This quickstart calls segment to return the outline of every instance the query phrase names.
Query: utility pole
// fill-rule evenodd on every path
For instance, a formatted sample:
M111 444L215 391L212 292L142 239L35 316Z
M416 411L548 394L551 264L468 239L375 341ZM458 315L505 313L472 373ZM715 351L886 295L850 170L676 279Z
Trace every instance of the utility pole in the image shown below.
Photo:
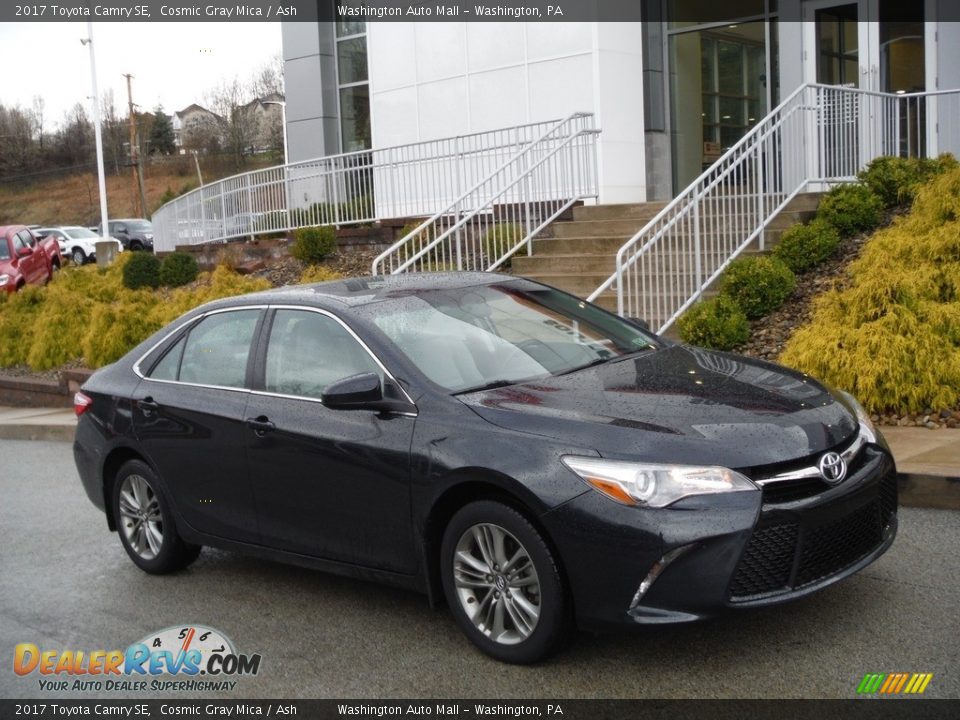
M139 141L134 108L135 108L132 98L132 73L122 75L127 79L129 118L129 136L131 163L133 175L133 181L139 190L139 197L135 196L134 209L134 214L139 217L147 217L147 207L145 199Z

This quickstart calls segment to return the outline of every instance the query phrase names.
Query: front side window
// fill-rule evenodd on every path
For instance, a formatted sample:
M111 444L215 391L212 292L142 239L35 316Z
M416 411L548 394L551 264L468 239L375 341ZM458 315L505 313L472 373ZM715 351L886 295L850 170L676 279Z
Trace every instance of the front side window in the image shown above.
M381 370L371 356L341 324L330 317L310 311L290 310L277 310L270 331L266 360L265 391L273 393L319 399L325 388L332 383L356 374L371 372L382 375Z
M170 350L156 367L151 377L156 377L158 370L164 377L158 379L175 379L186 383L236 388L245 387L246 370L252 341L261 310L248 309L218 313L206 317L191 329L183 345L178 371L174 372L172 365L180 343Z

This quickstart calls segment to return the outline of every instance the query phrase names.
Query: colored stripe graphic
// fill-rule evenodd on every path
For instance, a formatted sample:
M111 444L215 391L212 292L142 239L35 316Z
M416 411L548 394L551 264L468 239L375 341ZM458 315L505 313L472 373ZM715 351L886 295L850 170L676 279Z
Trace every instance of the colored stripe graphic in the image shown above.
M923 694L934 676L930 673L867 673L860 682L856 690L857 694Z

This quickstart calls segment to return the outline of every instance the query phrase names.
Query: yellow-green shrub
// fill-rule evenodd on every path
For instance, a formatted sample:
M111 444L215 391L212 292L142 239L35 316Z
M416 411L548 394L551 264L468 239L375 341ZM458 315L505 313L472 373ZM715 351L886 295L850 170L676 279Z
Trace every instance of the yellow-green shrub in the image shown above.
M955 169L921 187L910 213L869 240L860 259L850 266L851 282L845 290L826 293L817 300L811 322L793 334L779 360L853 393L873 412L889 410L917 412L929 407L940 409L955 407L960 398L960 170Z
M64 268L52 284L42 288L30 286L3 301L0 307L0 366L27 364L35 370L51 369L81 357L88 366L95 368L113 362L161 327L201 304L220 298L269 288L267 280L242 276L225 267L204 274L190 287L152 291L148 289L128 290L122 286L123 268L133 253L125 253L109 268L104 271L92 266Z
M342 278L342 274L322 265L314 265L306 268L299 279L299 284L306 284L322 282L334 280Z

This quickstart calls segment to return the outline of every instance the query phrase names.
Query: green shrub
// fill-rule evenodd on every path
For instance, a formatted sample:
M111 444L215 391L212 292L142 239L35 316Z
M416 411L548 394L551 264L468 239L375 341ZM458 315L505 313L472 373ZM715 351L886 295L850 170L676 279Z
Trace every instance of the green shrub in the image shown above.
M162 259L159 276L161 284L167 287L180 287L195 281L199 273L199 266L196 260L191 254L180 252L175 252Z
M292 255L306 264L317 264L333 252L336 248L335 229L331 226L312 227L300 228L295 231L295 240L291 250Z
M722 280L721 292L735 301L749 319L755 319L765 316L777 308L790 296L796 285L796 276L781 259L767 256L736 259L727 269Z
M875 159L858 176L861 181L875 193L888 208L911 204L919 188L931 178L957 167L957 160L951 154L944 154L935 159L917 158L883 157Z
M782 261L795 273L802 273L821 263L835 253L841 242L839 234L833 226L822 220L815 220L807 225L797 224L785 231L772 255Z
M160 286L160 270L161 264L159 259L151 253L141 252L131 253L130 259L123 264L122 275L124 287L133 290L146 287L155 289Z
M870 188L862 184L844 184L836 187L826 194L820 204L816 217L825 221L834 226L842 237L850 237L862 231L867 231L876 228L882 220L883 202Z
M482 247L486 258L485 267L487 267L498 259L522 240L526 233L525 229L522 225L515 223L500 223L489 227L482 237ZM502 268L510 267L512 256L497 267Z
M853 393L872 412L920 412L926 408L943 409L954 408L960 400L960 168L933 178L918 191L910 213L873 236L864 247L861 257L849 267L850 286L820 295L815 304L812 319L792 335L779 361Z
M681 339L686 343L717 350L730 350L743 343L749 338L750 330L746 316L734 300L726 296L721 296L696 304L678 320L678 329Z

